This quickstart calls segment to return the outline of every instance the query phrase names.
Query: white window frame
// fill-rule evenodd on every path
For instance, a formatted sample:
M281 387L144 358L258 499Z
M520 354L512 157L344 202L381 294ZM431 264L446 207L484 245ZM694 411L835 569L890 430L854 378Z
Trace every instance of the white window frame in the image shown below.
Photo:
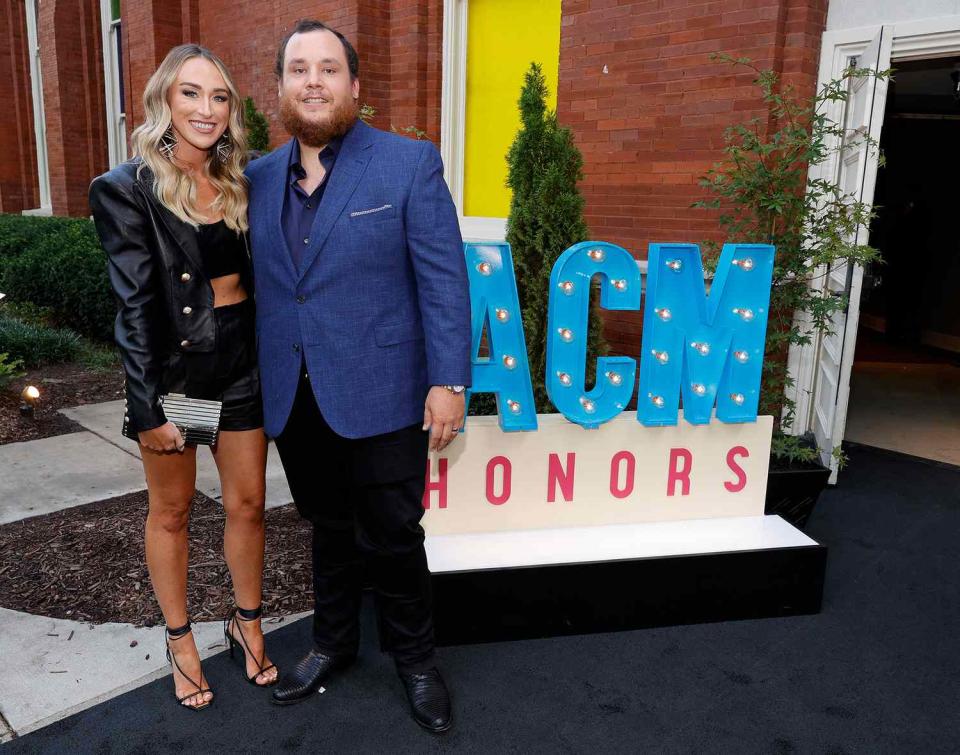
M457 208L462 237L470 241L505 240L507 218L463 216L464 175L465 165L464 153L466 120L466 95L468 0L444 0L443 13L443 38L441 100L441 141L440 150L445 168L445 177Z
M960 55L960 16L954 15L918 20L884 24L884 33L892 34L891 51L891 63L915 60L938 58ZM796 383L786 394L796 402L795 420L792 432L799 435L808 431L812 425L812 401L815 385L816 363L820 339L815 337L810 344L790 346L788 368ZM830 31L823 34L818 79L818 88L841 75L851 57L862 53L879 28L875 26ZM837 123L842 116L840 103L833 103L834 112L827 112ZM821 172L828 174L836 165L822 165L820 172L811 171L811 179Z
M111 168L125 161L128 155L126 133L126 123L125 112L121 110L120 99L120 81L121 63L118 59L116 37L119 32L120 19L112 20L111 0L100 0L103 64L109 164Z
M24 210L22 214L48 215L52 213L52 209L46 136L46 127L43 94L42 76L40 68L40 53L38 37L38 26L36 14L36 0L24 0L30 64L30 74L36 149L37 168L40 204L39 208Z

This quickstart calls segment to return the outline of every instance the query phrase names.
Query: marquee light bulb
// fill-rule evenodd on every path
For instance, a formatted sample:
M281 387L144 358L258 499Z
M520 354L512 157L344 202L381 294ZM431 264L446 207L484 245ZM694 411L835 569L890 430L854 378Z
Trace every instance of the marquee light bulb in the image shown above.
M693 342L689 345L697 351L701 356L707 356L710 352L710 347L708 343L702 342Z
M568 328L558 328L558 333L563 341L569 343L574 340L574 336L573 331Z
M628 286L626 279L618 279L612 281L613 286L619 291L625 291Z
M586 413L591 414L595 412L595 405L593 401L584 396L580 397L580 402Z
M651 402L655 407L659 408L663 408L665 405L665 401L663 397L658 395L650 395Z
M739 267L745 271L751 271L754 267L754 262L752 258L746 258L742 259L733 259L732 264Z
M510 355L505 355L503 358L503 363L507 369L511 370L515 368L517 364L516 358Z
M666 266L671 270L676 273L682 272L683 265L682 261L678 259L674 259L666 261Z
M558 379L562 386L567 387L571 386L572 382L571 376L567 373L558 370L557 375Z
M655 308L655 313L659 316L662 321L667 322L671 320L672 316L671 311L667 308Z
M729 395L733 402L738 405L742 405L746 399L742 393L734 393Z
M749 355L747 351L742 350L734 351L734 356L737 361L741 363L746 363L749 359Z
M489 276L492 271L492 265L488 262L484 261L477 265L477 269L482 275Z
M521 411L521 406L518 402L511 399L508 399L507 403L510 410L513 414L519 414Z
M609 371L605 373L605 375L611 384L615 386L621 386L623 378L619 373L613 371Z
M509 320L510 314L508 310L503 308L496 308L496 314L497 320L501 322L506 322Z
M650 351L654 357L659 363L663 364L667 364L669 360L669 354L665 351L659 351L654 349Z
M588 256L593 260L597 262L602 262L605 257L605 252L601 249L593 249L588 252Z
M743 321L749 322L754 318L754 314L752 310L748 308L733 308L732 312L740 316Z
M558 284L563 293L568 296L572 295L575 289L574 283L571 281L563 281Z
M691 387L694 393L699 396L702 396L706 394L706 388L704 384L698 383L692 383Z

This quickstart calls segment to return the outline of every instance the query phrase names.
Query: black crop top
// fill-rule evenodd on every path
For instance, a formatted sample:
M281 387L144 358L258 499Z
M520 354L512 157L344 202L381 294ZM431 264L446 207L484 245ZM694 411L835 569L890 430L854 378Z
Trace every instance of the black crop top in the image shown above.
M198 243L207 279L212 279L242 272L244 267L244 258L246 254L246 249L243 237L232 230L222 220L216 223L200 225L198 231Z

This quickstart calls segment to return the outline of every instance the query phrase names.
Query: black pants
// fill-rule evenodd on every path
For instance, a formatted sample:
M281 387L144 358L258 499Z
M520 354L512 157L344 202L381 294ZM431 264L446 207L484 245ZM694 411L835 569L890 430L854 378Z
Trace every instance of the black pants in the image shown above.
M434 643L429 572L423 543L425 533L420 525L425 478L428 435L419 425L364 439L346 439L330 429L316 404L308 379L303 375L287 426L275 441L295 503L301 515L313 522L314 640L319 651L337 657L356 655L358 649L360 596L365 572L374 585L382 649L389 651L402 671L421 671L433 666Z

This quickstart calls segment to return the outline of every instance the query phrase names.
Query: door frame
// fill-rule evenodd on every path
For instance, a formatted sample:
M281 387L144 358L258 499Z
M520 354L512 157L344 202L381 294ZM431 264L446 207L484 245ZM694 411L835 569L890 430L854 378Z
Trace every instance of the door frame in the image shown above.
M947 57L960 54L960 15L940 17L824 32L822 39L820 62L817 84L818 88L842 74L850 57L862 54L881 26L891 39L891 65L904 61ZM822 341L818 336L808 344L791 346L788 359L788 372L794 379L794 385L786 391L787 396L796 402L795 421L791 431L799 436L812 428L813 396L818 355ZM834 159L810 172L812 177L823 175L835 175L836 163ZM831 103L832 107L827 114L836 122L841 122L843 103ZM855 349L856 331L848 335L850 349ZM816 271L813 277L815 286L819 286L823 271ZM876 168L866 182L875 186ZM853 321L858 319L854 313ZM869 201L873 200L872 191Z

